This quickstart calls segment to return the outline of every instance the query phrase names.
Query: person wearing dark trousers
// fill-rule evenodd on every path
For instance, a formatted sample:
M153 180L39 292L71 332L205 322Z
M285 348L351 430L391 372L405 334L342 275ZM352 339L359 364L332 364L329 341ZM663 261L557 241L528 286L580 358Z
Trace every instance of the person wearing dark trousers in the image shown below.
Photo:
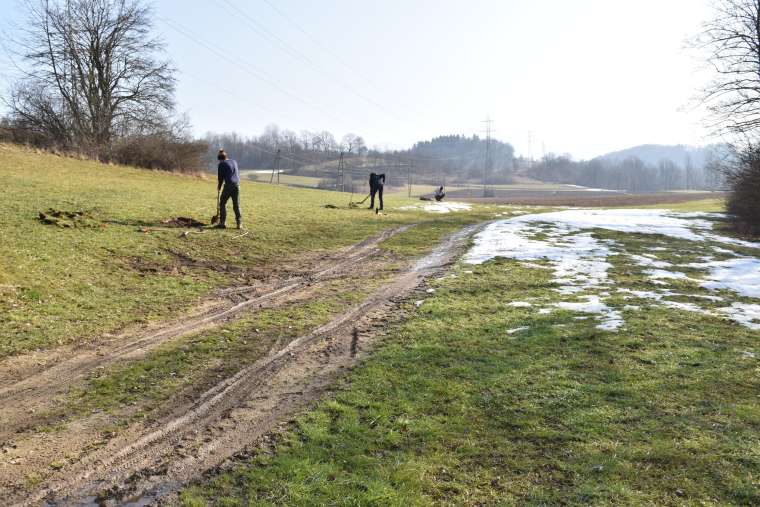
M438 202L442 201L444 199L445 195L444 187L441 186L435 191L434 196L435 200Z
M238 165L236 161L229 159L224 149L220 149L218 153L218 192L221 191L219 206L219 217L220 221L217 227L222 229L226 228L226 209L227 201L231 199L238 229L242 229L242 220L239 203L240 193L240 182Z
M373 209L375 206L375 197L377 193L379 200L379 210L383 210L383 189L385 181L385 174L381 174L371 173L369 180L371 203L368 209Z

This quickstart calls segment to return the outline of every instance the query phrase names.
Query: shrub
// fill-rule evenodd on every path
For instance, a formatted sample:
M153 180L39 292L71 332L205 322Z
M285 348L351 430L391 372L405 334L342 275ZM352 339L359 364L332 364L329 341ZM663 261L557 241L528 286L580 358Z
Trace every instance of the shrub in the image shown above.
M746 149L741 155L736 166L727 172L727 180L730 190L727 206L727 210L733 221L736 228L740 233L753 236L760 235L760 148L752 147Z

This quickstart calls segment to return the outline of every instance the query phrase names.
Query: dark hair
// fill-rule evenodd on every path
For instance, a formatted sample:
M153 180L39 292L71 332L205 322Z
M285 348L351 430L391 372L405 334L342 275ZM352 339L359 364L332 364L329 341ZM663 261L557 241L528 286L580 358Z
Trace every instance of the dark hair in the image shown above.
M224 149L219 149L217 158L220 161L226 160L228 158L226 153Z

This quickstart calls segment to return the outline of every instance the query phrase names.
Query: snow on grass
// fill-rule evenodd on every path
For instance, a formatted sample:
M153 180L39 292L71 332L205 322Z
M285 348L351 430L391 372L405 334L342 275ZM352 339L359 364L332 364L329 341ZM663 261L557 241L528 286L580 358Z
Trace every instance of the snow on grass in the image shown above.
M660 269L646 271L646 274L653 280L673 279L674 280L688 280L689 278L687 275L681 272L677 272Z
M622 247L615 242L595 238L590 230L603 229L623 233L650 234L703 243L712 242L760 249L760 244L721 236L712 232L712 220L724 216L719 214L695 213L676 213L659 210L616 209L612 210L583 210L573 209L550 213L524 215L492 223L475 237L474 245L465 257L466 263L479 264L497 257L517 259L526 267L552 269L560 295L579 295L588 301L558 303L557 307L578 312L600 314L600 329L615 331L623 325L622 314L603 302L609 295L605 291L611 284L608 273L612 266L607 260L610 255L620 253ZM760 299L760 259L740 256L726 261L718 261L708 256L702 257L702 262L683 266L705 271L705 281L695 280L684 273L673 270L673 265L650 254L628 255L635 263L648 269L644 272L652 284L668 286L667 280L692 280L711 290L728 289L742 296ZM618 292L629 292L631 297L652 300L665 307L715 316L695 303L683 303L664 299L673 296L684 296L662 288L655 292L633 291L623 288ZM752 329L760 328L760 306L737 304L717 311ZM716 253L738 255L725 247L711 247ZM725 300L717 296L695 296L695 298L717 302ZM651 252L668 250L661 246L651 247ZM594 291L598 295L582 295ZM545 260L546 265L536 264Z
M760 299L760 259L748 257L742 257L723 261L715 261L699 264L693 264L689 266L709 270L708 280L700 284L704 287L713 290L728 289L746 297Z
M560 292L564 294L572 294L595 288L600 288L608 282L607 270L612 266L605 260L610 253L609 247L595 238L589 233L576 233L570 228L559 225L549 231L529 225L522 217L491 223L484 231L476 236L474 245L466 257L466 262L473 264L480 264L496 257L506 257L524 261L532 261L547 260L554 271L555 281L561 285ZM536 240L530 237L540 233L547 234L553 241Z
M760 305L756 304L734 303L731 307L719 309L719 311L738 323L743 325L753 330L760 330Z
M557 308L582 313L599 314L602 322L596 327L603 330L614 331L619 329L624 323L621 313L605 304L598 296L584 296L588 301L571 303L569 302L561 302L556 304Z
M521 327L513 329L507 331L508 336L509 335L512 335L524 332L529 330L531 328L527 327Z
M412 210L421 209L426 212L433 213L446 213L460 211L468 211L473 208L470 204L458 202L433 202L422 205L413 205L400 207L401 210Z
M662 269L672 267L672 264L664 261L657 260L657 258L653 256L647 255L629 255L638 265L646 267L650 267Z
M516 301L517 302L512 302L508 305L510 306L518 308L530 308L534 305L528 302L524 302Z

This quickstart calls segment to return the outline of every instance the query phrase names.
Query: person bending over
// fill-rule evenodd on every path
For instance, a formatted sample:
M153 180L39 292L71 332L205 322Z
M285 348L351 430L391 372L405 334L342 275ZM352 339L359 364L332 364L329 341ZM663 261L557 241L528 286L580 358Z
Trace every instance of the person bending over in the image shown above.
M444 187L440 186L435 192L434 196L436 201L439 202L443 200L445 196Z
M383 189L385 181L385 174L381 174L371 173L369 180L371 203L368 209L373 209L375 206L375 197L377 193L379 200L379 210L383 210Z
M219 216L220 222L217 227L222 229L226 228L226 205L228 200L232 199L234 213L238 230L242 228L242 220L239 203L240 186L239 169L236 161L229 159L224 149L220 149L218 153L218 192L221 190L220 202L219 203L220 211Z

